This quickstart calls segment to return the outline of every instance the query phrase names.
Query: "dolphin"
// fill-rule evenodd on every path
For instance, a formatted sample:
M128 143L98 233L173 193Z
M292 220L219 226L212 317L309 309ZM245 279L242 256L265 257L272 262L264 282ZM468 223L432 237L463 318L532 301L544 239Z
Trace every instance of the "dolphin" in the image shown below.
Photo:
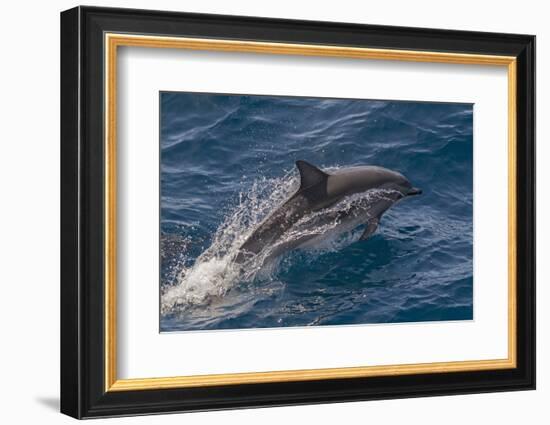
M330 173L302 160L297 160L296 165L300 175L300 185L298 190L259 225L239 248L234 260L238 264L245 263L269 247L269 259L276 257L285 252L305 245L313 239L322 235L327 223L331 223L330 229L340 231L352 230L362 225L366 226L359 240L368 239L376 230L384 212L401 199L422 193L421 189L412 186L408 179L398 172L377 166L357 166L340 169ZM301 232L296 229L305 230Z

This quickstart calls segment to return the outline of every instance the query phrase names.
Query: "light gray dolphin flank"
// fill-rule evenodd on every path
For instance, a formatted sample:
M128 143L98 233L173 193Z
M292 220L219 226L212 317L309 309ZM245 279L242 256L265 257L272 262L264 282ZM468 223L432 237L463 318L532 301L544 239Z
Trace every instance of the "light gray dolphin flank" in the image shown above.
M409 196L421 194L421 190L412 186L410 182L400 173L377 166L359 166L340 169L331 173L324 171L305 161L300 160L295 162L300 174L300 187L291 197L265 219L242 244L235 259L236 263L242 264L251 259L269 247L269 258L275 257L285 252L302 246L329 230L338 232L352 230L362 225L366 226L359 240L365 240L375 232L383 213L399 200Z

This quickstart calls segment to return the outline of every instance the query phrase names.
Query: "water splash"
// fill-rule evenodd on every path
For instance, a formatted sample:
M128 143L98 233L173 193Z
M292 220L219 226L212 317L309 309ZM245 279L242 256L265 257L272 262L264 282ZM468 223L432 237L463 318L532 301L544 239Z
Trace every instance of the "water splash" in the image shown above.
M289 172L284 177L271 179L263 178L255 181L249 191L240 194L238 205L225 218L214 234L210 247L202 253L190 267L183 267L176 277L176 284L164 289L161 294L161 310L162 314L192 305L202 304L213 298L223 297L232 286L238 281L252 281L260 268L252 264L247 264L247 270L233 262L240 247L268 214L272 210L280 205L298 188L299 182L294 172ZM180 262L185 263L185 253Z
M333 206L304 216L273 244L265 246L262 250L243 264L238 264L234 261L241 246L270 213L283 204L299 188L299 179L294 170L279 178L257 180L247 192L239 194L239 203L226 217L215 233L211 244L190 267L182 266L175 278L175 284L161 289L161 313L165 314L183 311L198 305L206 305L217 299L221 299L235 286L247 284L259 279L269 279L277 270L279 253L299 241L300 247L316 255L322 252L339 250L357 240L361 232L353 231L370 218L369 208L375 201L383 199L390 201L399 192L383 189L377 189L347 197ZM180 264L185 264L188 259L182 252ZM328 171L338 170L334 168Z

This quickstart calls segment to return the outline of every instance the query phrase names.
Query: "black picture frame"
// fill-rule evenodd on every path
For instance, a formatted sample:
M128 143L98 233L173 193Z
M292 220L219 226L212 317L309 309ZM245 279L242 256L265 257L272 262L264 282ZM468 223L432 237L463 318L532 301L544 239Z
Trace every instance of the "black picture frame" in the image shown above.
M61 13L61 412L76 418L82 418L320 403L535 389L535 37L530 35L489 33L275 19L88 7L77 7ZM113 392L105 391L104 288L104 144L104 32L131 33L287 43L303 43L323 45L515 56L517 64L517 367L512 369L320 380Z

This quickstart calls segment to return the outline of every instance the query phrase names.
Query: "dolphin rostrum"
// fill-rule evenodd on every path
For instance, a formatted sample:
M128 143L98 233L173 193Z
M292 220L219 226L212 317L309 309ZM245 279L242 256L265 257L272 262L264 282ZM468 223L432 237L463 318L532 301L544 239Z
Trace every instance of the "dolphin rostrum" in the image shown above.
M321 236L327 229L343 231L350 230L362 225L366 226L359 240L365 240L376 231L381 217L385 211L398 201L409 196L421 194L421 190L413 186L401 173L377 166L359 166L340 169L331 173L324 171L305 161L300 160L295 163L300 173L300 187L291 197L265 219L242 244L235 258L236 263L242 264L264 251L265 247L270 247L268 258L273 258L285 252L303 245L312 239Z

